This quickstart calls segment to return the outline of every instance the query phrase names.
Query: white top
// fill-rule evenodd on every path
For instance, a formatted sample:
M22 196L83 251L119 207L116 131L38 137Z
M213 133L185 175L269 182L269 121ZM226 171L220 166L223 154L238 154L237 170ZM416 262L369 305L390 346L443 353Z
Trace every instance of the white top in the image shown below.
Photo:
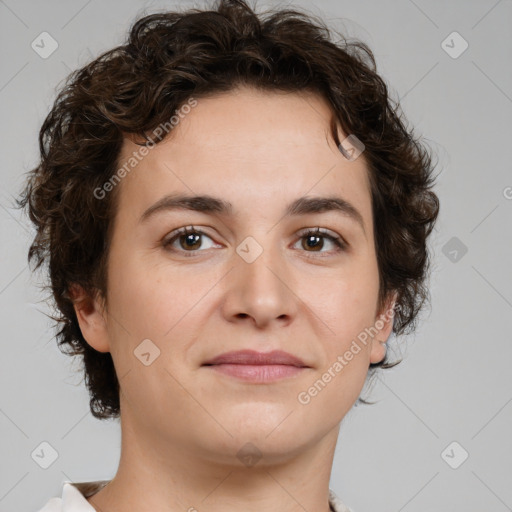
M68 481L64 482L61 497L53 497L37 512L96 512L93 506L85 499L96 493L110 481L105 480L103 481L73 483ZM333 512L355 512L348 507L338 498L330 488L329 493L329 502Z

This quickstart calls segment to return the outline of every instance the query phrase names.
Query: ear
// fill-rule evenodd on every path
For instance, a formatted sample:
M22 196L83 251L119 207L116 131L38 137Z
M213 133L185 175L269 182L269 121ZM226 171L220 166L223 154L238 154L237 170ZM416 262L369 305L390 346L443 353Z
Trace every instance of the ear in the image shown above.
M104 314L105 306L98 290L93 297L86 293L80 285L72 284L69 288L69 294L73 303L80 329L84 338L91 347L100 352L109 352L110 348L106 321Z
M383 310L379 312L375 320L374 326L378 333L373 337L370 356L370 363L376 363L380 362L385 358L386 352L386 343L392 331L394 316L394 308L398 293L391 293L389 298L386 302Z

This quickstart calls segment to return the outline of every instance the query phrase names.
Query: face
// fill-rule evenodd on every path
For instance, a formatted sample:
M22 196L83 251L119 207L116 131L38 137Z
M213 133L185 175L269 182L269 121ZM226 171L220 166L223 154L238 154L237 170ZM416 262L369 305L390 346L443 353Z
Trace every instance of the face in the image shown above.
M392 322L377 322L378 272L373 236L371 199L364 153L352 162L346 159L329 136L330 107L322 98L309 94L261 92L243 88L197 101L163 142L155 145L122 180L108 265L108 308L103 312L100 301L88 312L79 314L84 337L97 351L111 351L121 388L121 415L148 444L171 445L216 459L231 459L247 443L252 443L271 460L282 459L318 442L336 427L361 393L370 363L382 360L386 348L376 340L387 340ZM207 361L224 353L241 350L286 352L302 360L303 368L282 365L264 369L237 365L204 366ZM199 201L149 210L166 196L209 196L218 202ZM122 165L141 147L126 139L118 162ZM335 208L333 200L321 209L308 199L338 198L342 207ZM372 335L363 344L360 334L373 327ZM288 207L303 198L290 212Z

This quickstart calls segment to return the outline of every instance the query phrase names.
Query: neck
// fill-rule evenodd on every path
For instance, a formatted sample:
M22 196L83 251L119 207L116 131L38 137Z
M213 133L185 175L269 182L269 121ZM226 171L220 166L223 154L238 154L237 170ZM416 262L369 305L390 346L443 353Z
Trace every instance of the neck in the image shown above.
M239 453L239 458L232 456L223 456L195 446L160 439L155 435L147 435L121 414L122 443L121 456L118 470L113 480L96 494L87 499L98 512L111 512L152 510L156 512L194 512L207 510L211 512L227 512L243 510L250 512L299 512L310 511L329 512L328 494L331 470L339 429L339 423L323 437L291 454L262 454L261 458L240 456L240 452L226 445L224 452ZM241 450L242 454L248 454L251 450L247 447Z

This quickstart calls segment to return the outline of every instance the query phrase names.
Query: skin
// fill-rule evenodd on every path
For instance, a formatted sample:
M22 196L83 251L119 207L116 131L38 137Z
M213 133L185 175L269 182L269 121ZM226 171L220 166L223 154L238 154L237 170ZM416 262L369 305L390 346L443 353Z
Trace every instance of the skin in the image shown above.
M319 96L303 93L260 92L246 87L199 100L197 106L122 180L109 260L107 305L99 295L74 305L85 340L99 352L111 351L120 385L122 443L119 470L109 485L87 500L99 511L146 510L173 512L194 509L207 512L254 511L328 511L329 479L341 421L360 395L370 363L382 361L393 320L387 319L380 330L306 406L298 402L298 394L309 389L365 329L375 325L382 311L377 311L378 271L373 235L371 199L364 153L353 162L346 159L329 136L330 106ZM264 352L279 348L300 357L310 367L295 376L265 384L246 383L201 366L206 360L227 351L249 348ZM232 202L234 216L182 210L163 211L143 222L138 221L144 211L168 193L207 194ZM286 204L303 196L342 196L361 212L365 230L353 219L337 211L283 217ZM299 231L320 226L341 237L350 245L339 253L334 243L322 236L311 249ZM190 226L205 233L192 251L178 237L171 246L163 247L164 238L178 228ZM241 258L235 249L250 235L264 250L251 264ZM148 367L133 354L143 339L150 339L161 353ZM255 445L263 457L254 465L243 464L236 454L248 443ZM119 161L121 166L139 147L126 137Z

